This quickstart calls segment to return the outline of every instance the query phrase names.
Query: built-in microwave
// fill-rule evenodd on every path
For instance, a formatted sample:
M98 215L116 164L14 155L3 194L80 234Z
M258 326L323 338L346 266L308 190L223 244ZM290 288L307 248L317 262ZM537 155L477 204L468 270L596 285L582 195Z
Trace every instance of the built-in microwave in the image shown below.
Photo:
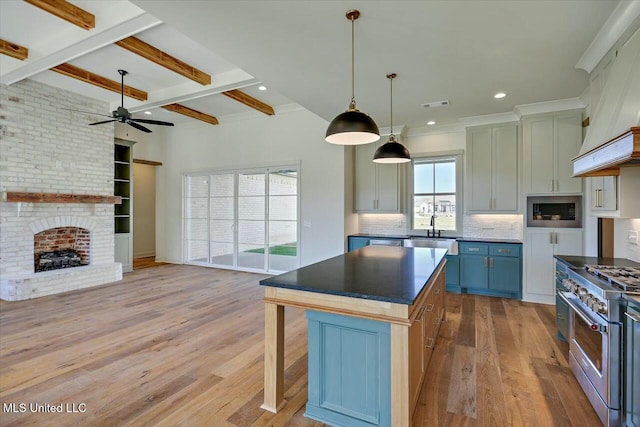
M582 215L582 196L527 196L527 209L526 213L527 217L527 227L542 227L565 228L583 228Z

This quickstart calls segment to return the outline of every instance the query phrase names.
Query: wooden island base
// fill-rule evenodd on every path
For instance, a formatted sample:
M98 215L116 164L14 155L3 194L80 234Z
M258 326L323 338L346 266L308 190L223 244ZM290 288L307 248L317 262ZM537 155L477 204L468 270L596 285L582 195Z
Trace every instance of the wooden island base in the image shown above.
M386 325L388 332L388 367L379 367L389 371L388 386L381 383L382 387L389 387L389 401L377 402L380 406L379 413L385 414L385 407L390 416L390 425L394 427L409 427L438 331L444 317L445 260L443 259L412 305L336 295L269 286L265 287L265 356L264 403L261 408L276 413L284 403L284 307L289 306L308 310L309 317L315 313L330 313L340 316L328 317L336 320L338 328L342 319L365 319L372 324ZM309 333L309 356L310 374L326 364L318 362L323 354L312 354L323 342L311 342L319 339L317 334ZM311 387L323 387L327 385L309 379L309 397L319 394ZM343 416L343 412L353 414L351 408L335 408L336 415ZM365 421L353 418L353 426ZM323 395L342 391L334 390L326 393L323 389ZM326 373L317 372L318 379ZM384 358L376 362L385 364ZM338 385L341 381L328 381ZM367 331L366 324L362 330ZM313 327L310 321L310 332Z

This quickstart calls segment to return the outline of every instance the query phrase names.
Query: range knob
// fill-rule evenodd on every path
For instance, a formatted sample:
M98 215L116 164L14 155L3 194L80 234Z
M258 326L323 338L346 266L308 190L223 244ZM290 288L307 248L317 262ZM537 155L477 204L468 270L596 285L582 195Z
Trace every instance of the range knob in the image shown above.
M600 313L606 315L608 311L607 308L606 304L604 302L598 301L595 305L594 310L595 310Z

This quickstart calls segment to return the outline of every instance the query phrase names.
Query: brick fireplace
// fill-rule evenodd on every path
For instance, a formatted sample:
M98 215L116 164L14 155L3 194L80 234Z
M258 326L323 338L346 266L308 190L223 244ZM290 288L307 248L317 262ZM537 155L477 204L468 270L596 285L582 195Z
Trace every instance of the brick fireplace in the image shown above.
M9 193L21 192L34 193L113 196L113 156L114 126L86 126L97 118L89 114L73 112L65 109L100 112L110 110L107 103L62 90L30 80L24 80L9 86L0 84L0 189L3 199L0 203L0 298L6 300L22 300L115 282L122 279L122 265L114 261L114 205L107 202L86 202L81 199L59 202L26 201L15 202L7 201ZM35 273L36 250L46 230L64 231L61 238L51 241L70 241L69 230L76 230L76 242L72 244L83 253L89 265ZM86 240L87 234L90 241L88 250ZM85 230L78 235L77 229Z

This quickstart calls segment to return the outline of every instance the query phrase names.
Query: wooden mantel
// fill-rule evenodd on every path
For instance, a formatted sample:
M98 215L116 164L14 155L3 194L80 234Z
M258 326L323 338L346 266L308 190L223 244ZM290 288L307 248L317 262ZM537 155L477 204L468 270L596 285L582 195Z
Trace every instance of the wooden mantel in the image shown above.
M46 193L16 192L7 191L6 194L6 202L48 203L77 203L100 204L121 204L123 199L119 196L108 196L96 195L74 194Z

